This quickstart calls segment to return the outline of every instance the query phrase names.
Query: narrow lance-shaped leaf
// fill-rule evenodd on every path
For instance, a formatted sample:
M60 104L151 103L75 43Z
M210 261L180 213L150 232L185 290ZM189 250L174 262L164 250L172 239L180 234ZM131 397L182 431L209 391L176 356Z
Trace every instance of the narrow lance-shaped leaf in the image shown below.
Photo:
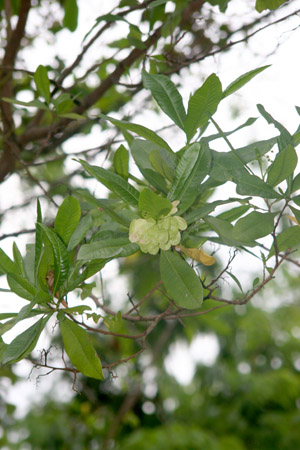
M188 104L188 111L184 127L188 143L193 138L198 128L203 128L207 123L210 117L215 113L222 98L222 87L219 78L214 74L213 74L208 77L204 83L191 97Z
M168 197L171 201L176 200L180 201L178 208L180 214L187 210L193 203L197 197L200 184L210 170L211 158L210 152L207 145L200 146L200 143L194 143L183 154L176 168L174 181L169 192Z
M31 352L35 347L42 331L44 328L49 318L50 317L46 317L41 319L22 333L15 338L5 349L3 353L2 360L2 364L10 363L14 363L24 358L31 353Z
M146 89L150 89L152 95L160 107L173 121L178 127L184 130L184 124L186 117L185 109L184 108L182 98L180 94L174 84L169 78L164 75L152 75L143 70L143 76L142 74L143 84Z
M294 145L294 141L292 136L286 128L279 122L273 118L271 114L267 112L263 106L264 105L258 104L257 107L260 113L265 119L268 123L274 125L280 132L280 137L276 138L278 139L278 144L280 152L281 151L285 149L288 145Z
M103 259L117 257L124 257L129 256L139 250L139 246L129 241L128 237L117 237L119 238L114 238L97 241L88 244L82 245L79 251L77 256L78 260L86 260Z
M69 268L69 256L66 248L63 243L57 235L53 230L41 224L37 224L37 226L41 227L47 238L50 242L53 254L54 260L54 274L53 293L55 294L60 286L64 283L68 276Z
M235 80L224 90L223 94L223 98L227 97L241 88L257 75L269 67L271 65L267 65L250 71L242 75Z
M129 167L129 155L128 150L123 146L125 145L121 145L116 151L114 155L114 161L113 159L114 166L116 173L122 177L126 180L128 179Z
M41 227L36 226L35 241L35 256L34 265L35 283L37 287L38 279L38 270L41 258L42 252L42 247L43 243L42 234L43 233ZM42 214L40 202L41 201L37 200L37 223L42 223Z
M7 281L12 292L16 294L20 297L25 299L31 301L36 298L37 293L36 289L28 280L24 278L20 275L13 273L9 273L7 276Z
M296 152L294 148L289 144L283 151L279 152L275 159L269 168L268 172L267 183L272 186L276 186L293 174L293 173L296 168L298 160Z
M73 365L84 375L93 378L101 380L104 378L100 359L95 349L91 343L88 335L86 331L74 322L66 318L60 321L60 327L65 350Z
M90 165L81 159L80 162L86 171L89 173L99 181L110 190L120 197L122 200L128 204L136 207L138 204L139 192L130 184L120 176L114 173L100 167Z
M65 0L64 5L65 13L63 21L63 25L71 31L75 31L77 27L78 21L78 11L77 0Z
M0 271L3 273L13 273L18 274L19 272L17 265L8 257L4 251L0 248Z
M41 96L45 99L47 103L50 103L50 82L49 82L47 69L44 65L39 65L34 74L34 79L38 93Z
M177 306L189 309L195 309L201 306L203 299L203 290L202 285L194 270L175 252L169 251L162 251L160 258L160 271L163 284L169 296L173 299Z
M18 269L21 276L25 278L26 278L25 268L23 258L18 247L16 243L14 241L13 246L13 251L14 261Z
M78 224L80 220L81 214L81 210L79 202L77 199L71 196L67 196L64 200L60 206L57 213L54 224L54 228L65 244L68 245L70 239Z
M91 214L88 214L82 218L79 223L72 235L69 241L67 249L69 251L73 250L81 241L86 235L88 231L93 225L93 220Z
M150 129L141 125L128 122L115 119L108 116L102 115L104 114L99 114L100 117L111 122L113 124L122 129L126 130L131 131L144 138L160 146L173 153L167 142Z

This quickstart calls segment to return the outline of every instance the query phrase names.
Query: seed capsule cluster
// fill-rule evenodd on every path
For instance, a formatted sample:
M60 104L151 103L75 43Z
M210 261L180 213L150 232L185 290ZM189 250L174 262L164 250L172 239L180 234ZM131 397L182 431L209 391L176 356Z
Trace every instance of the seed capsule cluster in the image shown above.
M129 236L130 241L138 243L142 252L154 255L160 250L158 249L166 250L170 249L172 245L178 245L181 239L180 230L184 230L188 227L186 222L182 217L171 215L177 212L178 201L174 201L172 209L168 215L156 220L154 218L144 219L135 219L130 223Z

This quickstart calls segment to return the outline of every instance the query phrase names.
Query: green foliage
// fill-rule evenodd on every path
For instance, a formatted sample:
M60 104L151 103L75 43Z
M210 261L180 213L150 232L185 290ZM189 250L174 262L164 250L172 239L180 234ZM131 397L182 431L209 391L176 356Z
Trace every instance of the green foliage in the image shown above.
M99 379L103 379L102 366L99 358L85 330L75 323L62 315L60 322L60 327L65 350L74 366L83 374L89 377Z

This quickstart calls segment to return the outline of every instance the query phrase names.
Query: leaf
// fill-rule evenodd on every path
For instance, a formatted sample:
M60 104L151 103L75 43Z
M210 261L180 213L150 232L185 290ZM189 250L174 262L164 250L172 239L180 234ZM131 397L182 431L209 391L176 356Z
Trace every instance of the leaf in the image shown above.
M184 253L190 258L204 265L209 266L213 265L216 261L215 258L209 255L201 248L200 249L194 248L187 248L181 245L179 245L180 250Z
M150 184L163 193L167 193L167 187L166 182L164 177L161 173L157 173L156 168L153 164L153 159L155 159L154 152L158 152L161 158L170 168L172 172L175 168L177 163L177 158L174 152L170 153L163 148L148 141L139 139L135 139L131 145L131 152L132 156L140 171L145 178Z
M288 145L283 151L279 152L275 159L269 168L268 171L267 183L272 186L276 186L293 174L293 173L296 168L298 160L296 152L292 145Z
M219 78L214 74L213 74L208 77L204 83L190 98L188 105L188 111L184 126L188 143L193 138L198 128L203 128L207 123L210 117L215 113L222 98L222 87Z
M150 9L158 6L167 3L168 0L157 0L153 1L152 3L150 3L148 7L150 8Z
M280 233L276 236L276 240L278 252L282 252L300 245L300 227L298 226L293 226ZM273 243L268 258L269 258L275 254L275 248Z
M212 216L208 216L203 219L219 236L221 240L220 243L226 245L231 246L240 247L244 245L250 246L254 246L257 244L253 241L251 242L248 240L246 241L234 238L233 233L234 228L232 224L224 220ZM209 238L207 239L214 240Z
M259 13L267 9L273 10L279 8L282 4L286 2L286 0L256 0L256 9Z
M43 242L42 235L42 230L40 227L36 226L35 241L35 249L34 270L34 274L35 284L37 287L38 279L38 273L39 265L41 260L42 252L42 246ZM37 200L37 223L42 223L42 217L41 206L39 200Z
M174 161L170 161L170 158L164 158L165 155L161 155L163 154L157 150L153 150L148 156L150 162L155 171L163 177L163 178L168 180L172 182L173 181L174 171L175 167L173 167L172 162ZM167 153L167 157L171 154Z
M232 198L234 199L222 200L218 200L211 203L208 203L200 207L193 210L189 213L183 216L188 225L192 223L197 221L206 216L210 213L215 210L216 207L220 205L229 203L234 202L239 200Z
M128 237L119 237L99 241L95 241L89 244L82 245L79 251L77 256L78 260L85 259L83 260L103 259L115 257L125 257L130 255L134 253L139 250L139 246L130 242Z
M239 77L234 81L224 90L223 94L223 98L225 98L235 92L241 88L257 75L272 65L267 65L250 71L244 74Z
M280 136L281 137L277 138L280 151L284 149L289 145L293 146L294 144L294 140L292 136L286 128L279 122L272 117L270 113L267 112L263 106L264 105L258 104L257 107L260 113L265 119L269 124L273 124L280 132Z
M201 282L194 271L176 252L168 251L162 251L160 257L160 271L163 284L169 296L173 299L177 306L189 309L195 309L201 307L203 300L203 290Z
M130 184L120 176L114 173L100 167L90 165L81 159L80 162L86 171L89 173L99 181L110 190L120 197L124 202L130 205L137 207L138 203L139 196L139 192Z
M24 358L31 353L31 352L35 347L42 331L44 328L50 316L45 318L42 318L37 322L22 333L17 336L10 344L8 344L3 353L2 362L3 364L10 363L14 363Z
M51 99L50 94L50 82L49 82L47 69L44 65L39 65L34 74L34 79L36 86L38 92L40 96L44 98L47 103L49 104Z
M21 106L29 107L33 107L48 111L49 111L49 107L45 104L39 100L37 99L27 102L20 101L15 99L3 97L2 100L9 103L14 104Z
M5 274L10 273L18 274L19 272L17 265L8 257L4 251L0 248L0 271Z
M242 172L236 171L236 175L232 181L237 184L236 192L241 195L247 195L256 196L264 198L269 198L271 199L280 198L280 194L279 194L260 178L255 175L250 175L246 170Z
M153 143L158 145L168 151L173 153L171 149L167 143L153 131L141 125L128 122L115 119L105 115L99 114L100 117L111 122L113 124L122 129L131 131Z
M67 196L62 203L59 208L54 222L54 229L66 245L68 245L69 241L77 226L80 220L81 214L81 210L79 202L77 199L71 196Z
M171 202L167 199L156 194L152 191L148 189L145 189L141 191L139 199L138 208L142 216L142 217L146 219L150 217L156 219L160 218L161 216L165 216L171 211L172 207Z
M260 213L255 211L242 218L238 220L234 227L233 232L233 237L238 240L246 242L255 240L270 234L274 228L274 218L276 214L272 213Z
M296 177L293 179L292 186L292 191L290 192L294 192L300 189L300 173L298 173Z
M72 363L83 375L100 380L104 379L100 358L97 354L95 349L91 343L88 335L85 330L71 320L64 318L64 320L60 321L60 327L65 350Z
M37 291L35 287L26 279L19 275L14 273L11 273L7 274L7 281L11 291L18 295L20 297L30 301L34 300L36 297Z
M64 3L64 7L65 13L63 21L63 25L67 28L72 32L76 30L78 22L78 9L77 0L65 0Z
M93 220L91 214L88 214L82 218L78 224L69 241L67 249L69 251L73 250L82 240L86 235L88 231L93 225Z
M65 308L63 309L64 313L71 314L78 314L82 315L85 311L89 310L93 310L92 309L90 306L86 305L78 305L78 306L67 308Z
M230 272L226 270L226 272L235 282L243 294L243 290L241 284L236 276L234 275Z
M176 168L174 180L173 184L171 185L168 197L171 201L178 200L180 201L178 208L180 214L187 210L194 202L198 194L198 189L201 182L209 172L211 160L209 149L206 145L200 146L200 143L195 143L189 146L182 156Z
M115 152L113 161L115 170L117 174L124 178L126 181L128 178L129 156L128 150L123 146L125 145L120 145L120 147Z
M181 96L179 92L174 84L169 78L164 75L152 75L143 70L142 73L142 78L145 89L150 89L152 95L162 110L167 115L171 118L176 125L184 131L184 124L186 117L186 113L183 105L183 101Z
M67 279L69 271L69 256L66 247L54 231L42 224L38 224L36 225L42 229L47 238L50 242L53 254L54 262L54 274L53 293L55 294L59 288L64 282Z

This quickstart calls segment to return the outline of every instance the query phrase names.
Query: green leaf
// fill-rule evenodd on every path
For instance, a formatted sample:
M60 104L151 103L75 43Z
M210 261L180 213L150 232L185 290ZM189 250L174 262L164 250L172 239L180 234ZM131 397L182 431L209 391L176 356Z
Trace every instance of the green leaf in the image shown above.
M215 74L211 74L206 80L202 86L191 97L188 104L188 111L184 127L188 142L193 138L198 128L204 128L208 121L210 116L211 116L215 113L222 98L222 87L219 79Z
M100 167L90 165L81 159L80 162L86 171L89 173L99 181L110 190L120 197L124 202L130 205L137 207L138 203L139 193L135 188L120 176L114 173Z
M90 306L86 305L81 305L77 306L68 308L64 308L64 313L69 314L78 314L82 315L85 311L89 310L93 310L92 309Z
M139 246L130 242L128 237L119 237L99 241L95 241L89 244L82 245L79 251L77 256L78 260L84 260L103 259L115 257L125 257L130 255L134 253L139 250Z
M186 149L179 162L176 168L174 181L169 192L168 197L171 201L178 200L180 201L178 208L180 214L187 210L193 203L197 197L199 185L208 173L210 169L211 159L210 152L208 146L204 145L201 146L199 143L194 143Z
M76 30L78 22L78 9L77 0L65 0L64 3L64 7L65 13L63 21L63 25L67 28L72 32Z
M38 92L40 96L44 98L47 103L49 104L51 99L50 94L50 82L49 82L47 69L45 66L39 65L34 74L34 79L36 86Z
M230 198L227 200L218 200L211 203L208 203L200 207L195 209L189 213L185 215L184 216L185 221L186 219L187 224L190 224L197 221L202 218L206 216L213 211L214 211L217 206L221 205L238 201L241 201L241 199L235 198Z
M160 257L160 271L163 284L169 296L173 299L177 306L189 309L195 309L201 307L203 300L203 290L202 285L194 270L176 252L168 251L162 251Z
M271 65L267 65L250 71L244 74L239 77L234 81L224 90L223 94L223 98L227 97L241 88L257 75L269 67Z
M9 103L14 104L21 106L29 107L33 107L48 111L49 111L49 107L45 104L39 100L37 99L27 102L20 101L15 99L9 98L4 97L3 99L4 101Z
M146 218L152 218L157 219L162 216L166 216L171 210L172 206L171 202L167 199L156 194L152 191L148 189L145 189L141 191L139 199L138 208L143 218L148 219Z
M51 229L42 224L37 223L37 226L41 228L46 236L50 243L53 254L54 262L54 276L53 293L55 294L59 288L64 282L67 279L69 271L69 256L66 247L56 233Z
M268 172L267 183L272 186L276 186L293 174L293 173L296 168L298 160L296 152L294 148L289 144L283 151L279 152L275 159L269 168Z
M259 13L267 9L273 10L279 8L282 4L286 2L286 0L256 0L256 9Z
M177 126L183 130L184 130L184 124L186 117L185 111L182 98L175 85L169 78L164 75L152 75L143 70L142 75L143 84L146 89L150 89L152 95L162 110L166 114L170 117Z
M280 137L276 138L278 139L278 144L280 152L281 151L285 149L288 145L294 146L294 141L293 137L285 127L279 122L272 117L270 113L267 112L263 106L264 105L258 104L257 107L260 113L265 119L268 123L274 125L280 132Z
M122 129L131 131L153 143L158 145L163 148L173 153L171 149L167 143L153 131L141 125L128 122L115 119L105 115L99 114L100 117L111 122L113 124Z
M270 213L260 213L255 211L242 218L238 220L234 227L233 232L233 237L238 240L246 242L255 240L270 234L274 228L274 218L276 214Z
M241 284L236 276L230 272L226 270L226 272L235 282L243 294L243 290Z
M71 196L67 196L64 200L60 206L57 213L54 224L54 228L57 233L66 245L68 245L69 241L77 226L80 220L81 214L81 210L79 202L77 199Z
M14 273L11 273L7 274L7 281L11 291L18 295L20 297L30 301L34 300L36 297L37 291L35 287L26 279L19 275Z
M260 178L255 175L251 175L246 171L236 171L235 175L232 181L237 184L236 192L241 195L245 195L258 196L258 197L274 199L275 198L280 198L280 195L274 190L266 183Z
M148 141L139 139L135 139L132 143L131 148L131 152L132 156L140 171L147 181L158 190L164 193L167 193L167 187L165 179L161 172L160 173L157 169L155 154L157 152L161 158L170 168L172 172L175 168L177 163L177 158L175 154L168 152L163 148L152 143Z
M5 274L10 273L18 274L19 272L17 265L8 257L4 251L0 248L0 271Z
M105 377L103 377L101 362L99 357L95 349L91 343L87 332L74 322L64 317L64 320L60 321L60 327L65 350L73 365L84 375L93 378L101 380Z
M167 3L168 0L157 0L153 1L152 3L150 3L148 7L151 8L153 8L164 4Z
M250 242L247 238L246 242L242 239L238 239L234 238L233 233L234 228L233 225L225 220L210 216L208 216L203 219L219 236L221 240L220 243L225 245L239 247L245 245L253 247L257 244L254 241ZM210 240L214 240L215 239L207 238Z
M282 252L300 245L300 226L296 225L298 226L293 226L280 233L276 236L276 240L278 252ZM269 258L275 254L275 248L273 244L272 246L269 254Z
M15 338L10 344L8 344L3 353L2 362L3 364L10 363L14 363L24 358L31 353L31 352L35 347L37 343L41 333L45 326L50 316L45 318L42 318L37 322Z
M91 214L88 214L82 218L78 224L69 241L67 249L69 251L73 250L82 240L86 235L88 231L93 225L93 220Z
M37 286L38 278L38 271L41 259L42 253L42 246L43 242L42 235L42 230L40 227L36 226L35 243L35 248L34 269L34 277L36 286ZM39 200L37 200L37 223L42 223L42 217L41 206Z
M298 174L297 174L295 178L293 180L292 184L292 188L291 192L294 192L299 190L300 188L300 173Z
M128 179L129 163L129 155L128 150L123 146L125 145L120 145L120 146L115 153L114 156L113 162L116 173L122 177L126 180Z
M173 166L172 162L169 158L165 158L163 154L157 150L153 150L148 156L150 162L155 171L159 173L163 178L168 180L172 182L173 180L175 166L173 169L172 165ZM166 156L170 156L169 152Z

